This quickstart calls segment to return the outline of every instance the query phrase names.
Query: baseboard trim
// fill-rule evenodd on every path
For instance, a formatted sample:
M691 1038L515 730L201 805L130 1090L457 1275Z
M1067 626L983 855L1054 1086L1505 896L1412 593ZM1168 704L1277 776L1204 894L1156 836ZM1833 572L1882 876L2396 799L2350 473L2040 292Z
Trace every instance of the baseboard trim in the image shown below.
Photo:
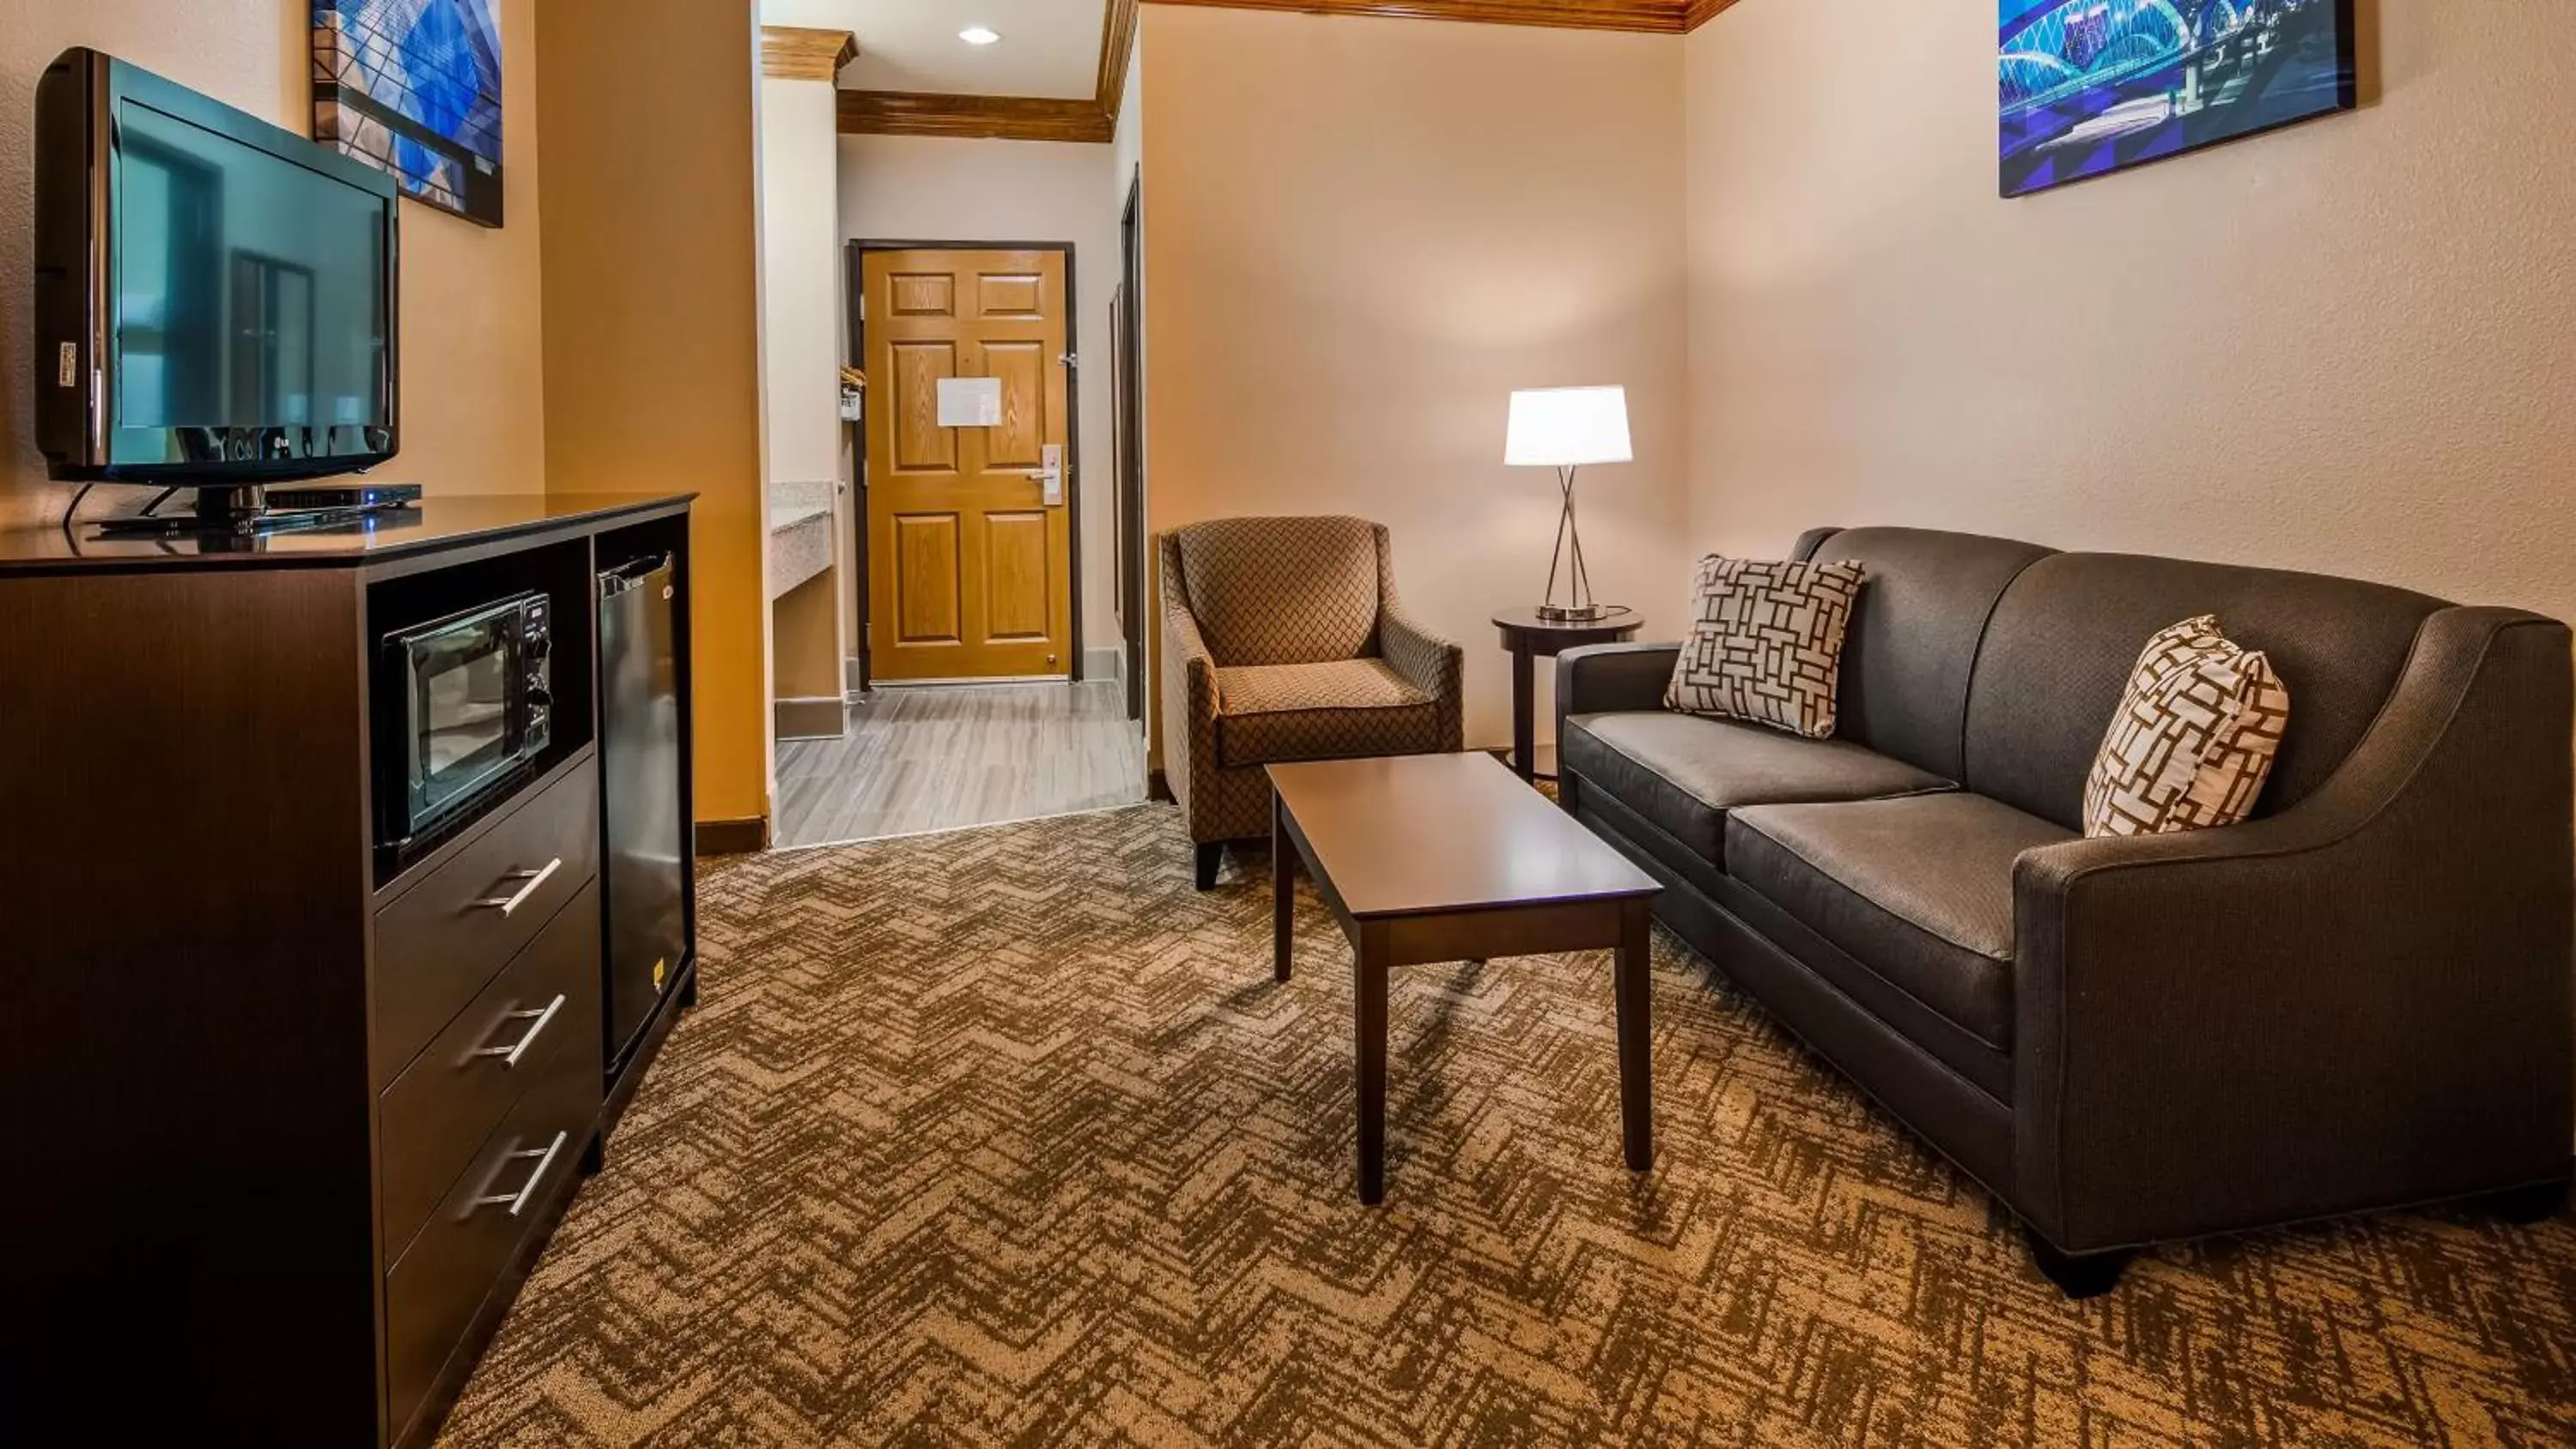
M1175 798L1171 792L1166 774L1161 768L1149 770L1147 782L1148 800L1172 802Z
M1084 680L1089 681L1111 681L1123 684L1126 653L1123 648L1089 648L1084 655Z
M773 712L775 733L779 740L839 739L845 736L847 728L847 703L844 698L824 696L780 699L774 702Z
M706 820L697 822L695 828L695 853L701 857L759 853L769 845L769 820L764 816L743 819Z

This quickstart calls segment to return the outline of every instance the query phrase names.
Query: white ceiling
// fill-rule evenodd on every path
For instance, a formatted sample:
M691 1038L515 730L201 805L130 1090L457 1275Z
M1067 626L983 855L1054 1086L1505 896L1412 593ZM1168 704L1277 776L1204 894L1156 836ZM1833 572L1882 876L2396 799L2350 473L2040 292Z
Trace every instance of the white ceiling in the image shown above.
M1096 86L1107 0L762 0L763 23L847 29L859 39L860 57L839 76L844 89L1090 99ZM978 23L1002 34L1000 43L978 48L958 39L958 32Z

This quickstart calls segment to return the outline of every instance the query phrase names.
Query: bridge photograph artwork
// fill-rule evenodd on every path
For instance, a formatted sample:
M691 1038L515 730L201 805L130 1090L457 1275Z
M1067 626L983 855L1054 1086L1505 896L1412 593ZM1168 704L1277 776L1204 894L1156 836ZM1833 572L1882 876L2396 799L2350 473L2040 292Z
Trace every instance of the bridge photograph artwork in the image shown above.
M2002 193L2016 197L2357 105L2353 0L1998 0L2000 21L1998 70Z

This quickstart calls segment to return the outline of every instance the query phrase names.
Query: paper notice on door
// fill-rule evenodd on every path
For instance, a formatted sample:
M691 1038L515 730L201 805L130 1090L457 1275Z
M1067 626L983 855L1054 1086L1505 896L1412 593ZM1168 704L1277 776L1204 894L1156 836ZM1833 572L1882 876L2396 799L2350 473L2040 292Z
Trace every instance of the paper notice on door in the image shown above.
M940 427L993 427L1002 423L1002 400L1001 379L993 377L940 378L937 383L937 422Z

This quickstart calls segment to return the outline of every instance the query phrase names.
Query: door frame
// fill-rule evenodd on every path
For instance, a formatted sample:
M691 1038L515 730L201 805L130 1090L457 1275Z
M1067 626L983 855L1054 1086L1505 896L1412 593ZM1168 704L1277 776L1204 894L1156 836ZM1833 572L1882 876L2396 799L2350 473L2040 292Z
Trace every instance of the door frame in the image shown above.
M1113 378L1117 537L1115 541L1129 717L1141 726L1146 717L1146 691L1149 540L1144 517L1145 472L1143 390L1143 278L1141 169L1139 165L1126 192L1121 215L1122 308L1113 323L1119 333L1113 340Z
M1083 604L1083 544L1081 498L1089 480L1080 445L1081 357L1076 245L1069 241L992 241L865 238L846 242L845 304L850 365L866 370L864 263L870 253L890 251L1038 251L1063 253L1067 354L1076 360L1067 370L1067 451L1071 465L1066 490L1069 602L1068 683L1079 684L1086 681ZM868 529L867 422L861 422L855 450L856 505L853 509L857 563L858 623L862 692L873 688Z

